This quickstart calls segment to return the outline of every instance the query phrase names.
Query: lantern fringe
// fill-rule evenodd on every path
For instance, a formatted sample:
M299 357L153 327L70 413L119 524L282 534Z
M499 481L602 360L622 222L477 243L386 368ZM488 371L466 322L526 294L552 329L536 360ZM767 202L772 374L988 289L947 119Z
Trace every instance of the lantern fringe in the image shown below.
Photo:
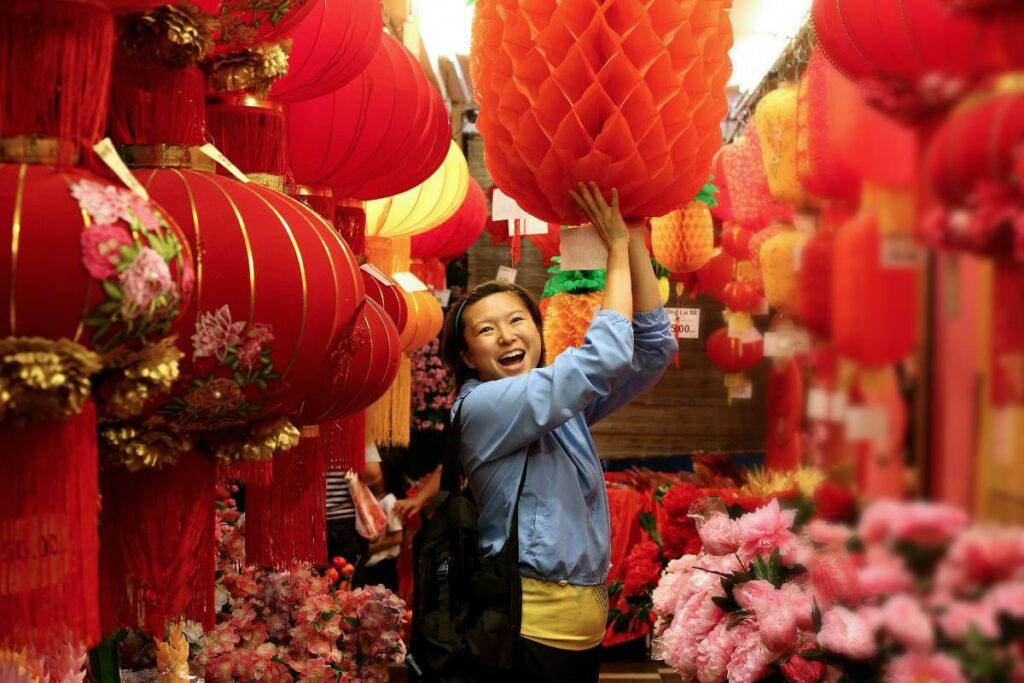
M411 417L411 360L408 354L403 353L400 360L400 366L395 380L383 396L366 410L366 440L379 445L407 447L409 445Z
M216 464L213 459L195 452L183 456L177 465L160 470L149 469L134 473L122 468L104 468L101 473L103 496L102 518L103 542L100 552L101 582L100 589L103 632L108 633L123 627L139 627L155 637L163 637L166 621L182 618L199 622L208 629L214 626L215 551L214 520Z
M98 355L67 339L53 340L34 337L7 337L0 340L0 424L22 424L31 419L64 419L80 413L92 393L90 377L100 371L102 364Z
M266 173L281 176L285 176L284 132L285 128L283 111L272 108L226 103L207 103L206 111L207 127L211 138L220 150L245 173Z
M198 67L172 68L160 65L133 63L121 54L115 56L110 98L111 104L108 126L112 139L118 144L170 144L186 146L199 146L205 142L205 75Z
M320 216L337 229L335 221L335 203L333 197L321 195L307 194L297 192L289 194L294 198L304 204Z
M365 411L360 411L334 422L321 425L321 434L324 438L325 458L325 471L341 471L352 470L359 474L365 472L366 415Z
M248 563L260 566L273 566L284 569L297 563L323 564L326 559L326 515L325 452L323 436L302 437L296 447L273 459L273 481L266 485L253 485L246 489L246 558Z
M356 202L354 206L352 200L336 199L334 207L334 219L333 224L335 229L348 244L357 256L365 256L365 239L366 217L362 202Z
M31 135L50 137L91 147L100 137L105 124L114 40L113 18L110 9L103 4L66 0L12 0L0 4L0 137ZM77 150L74 145L62 146L58 162L62 165L69 164Z
M147 402L159 395L169 391L179 376L179 362L185 355L175 346L177 335L172 335L136 351L121 351L104 357L106 368L96 379L96 400L102 421L125 420L139 415Z
M95 438L96 414L92 401L86 401L75 415L63 419L34 423L21 427L0 426L0 466L5 474L0 490L0 545L13 551L0 568L0 646L13 649L32 648L50 652L66 642L94 645L100 640L97 559L99 553L97 451Z
M218 477L236 480L247 486L267 486L273 481L273 460L246 460L228 463L222 461L218 461Z

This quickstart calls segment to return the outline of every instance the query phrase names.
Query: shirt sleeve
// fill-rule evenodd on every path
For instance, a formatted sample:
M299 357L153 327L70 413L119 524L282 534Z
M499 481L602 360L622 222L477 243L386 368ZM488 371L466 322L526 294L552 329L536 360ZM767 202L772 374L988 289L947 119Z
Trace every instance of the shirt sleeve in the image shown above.
M678 350L678 343L672 332L670 322L664 308L660 307L652 311L634 314L633 328L634 334L633 354L628 373L624 374L609 394L598 398L587 407L586 418L588 424L594 424L654 386L660 378L671 359Z
M376 463L381 463L382 461L378 448L373 442L367 442L365 446L365 464Z
M472 465L515 452L573 418L596 398L607 396L619 377L629 369L633 351L633 330L628 320L619 313L603 310L597 313L589 328L582 347L569 349L557 356L551 365L533 370L523 375L476 384L462 399L462 427L463 455L469 471Z

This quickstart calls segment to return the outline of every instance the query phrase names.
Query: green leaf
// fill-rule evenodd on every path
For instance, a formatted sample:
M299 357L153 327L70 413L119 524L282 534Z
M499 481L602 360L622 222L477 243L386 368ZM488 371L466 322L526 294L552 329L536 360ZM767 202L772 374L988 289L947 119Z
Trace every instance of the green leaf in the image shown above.
M123 293L120 284L114 280L103 280L101 284L104 291L108 298L117 301L123 301Z
M815 632L820 632L822 628L823 618L822 612L816 600L814 600L812 610L812 620Z
M262 391L267 391L268 387L268 383L261 378L255 379L255 386Z
M89 651L89 668L92 680L96 683L119 683L120 679L119 671L120 667L118 652L121 633L119 632L111 635L94 648Z
M653 496L655 501L660 504L662 503L664 497L671 488L669 484L663 484L657 488Z
M659 548L663 548L663 541L657 528L656 519L653 513L646 512L639 515L639 521L642 528L658 546Z
M617 579L608 586L608 593L611 598L617 595L621 592L623 587L623 583L621 579Z

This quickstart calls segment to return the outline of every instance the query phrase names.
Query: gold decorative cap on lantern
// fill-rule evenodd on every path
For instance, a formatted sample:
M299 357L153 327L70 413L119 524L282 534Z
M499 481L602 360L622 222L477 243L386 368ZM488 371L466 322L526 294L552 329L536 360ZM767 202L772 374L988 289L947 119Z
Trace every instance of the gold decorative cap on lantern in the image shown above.
M80 156L78 146L69 141L61 141L55 138L41 137L24 135L0 138L0 162L55 165L59 159L64 159L73 166L78 164Z
M161 144L118 145L118 152L127 165L131 168L185 168L198 171L215 172L216 166L214 161L200 151L199 147Z
M225 54L207 62L206 67L210 87L218 92L227 93L243 91L256 96L266 96L273 81L286 73L288 69L288 57L292 44L290 38L276 43L264 44Z

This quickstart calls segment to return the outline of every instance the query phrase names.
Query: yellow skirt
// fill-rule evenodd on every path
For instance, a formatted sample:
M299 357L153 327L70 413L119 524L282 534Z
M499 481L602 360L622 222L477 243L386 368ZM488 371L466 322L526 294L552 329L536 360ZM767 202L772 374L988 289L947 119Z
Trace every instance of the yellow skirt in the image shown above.
M523 602L521 636L547 646L566 650L581 651L600 645L604 637L609 609L607 587L603 585L580 586L541 581L533 578L521 577Z

